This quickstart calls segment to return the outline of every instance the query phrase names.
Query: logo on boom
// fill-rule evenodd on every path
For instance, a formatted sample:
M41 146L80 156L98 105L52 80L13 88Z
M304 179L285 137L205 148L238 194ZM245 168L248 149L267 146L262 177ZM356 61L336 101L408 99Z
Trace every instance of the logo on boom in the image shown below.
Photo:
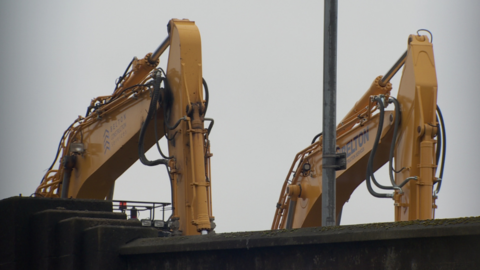
M106 128L103 136L104 140L103 144L104 150L104 154L108 151L106 150L110 150L109 133L108 128L107 130Z
M363 145L368 141L369 141L369 133L368 126L351 140L344 145L338 152L341 152L346 153L347 157L348 158L359 150L362 150L358 152L358 154L362 152L363 152Z

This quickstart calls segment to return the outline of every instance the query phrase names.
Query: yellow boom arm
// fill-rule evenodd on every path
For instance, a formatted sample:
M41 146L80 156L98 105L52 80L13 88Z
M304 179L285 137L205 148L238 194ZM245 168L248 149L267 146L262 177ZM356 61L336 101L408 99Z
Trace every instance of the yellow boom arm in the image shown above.
M436 118L436 107L437 87L435 67L432 45L426 36L410 35L406 57L402 59L405 64L398 94L398 111L375 112L379 109L383 110L383 105L387 105L390 99L391 84L382 80L381 76L376 78L369 89L337 127L337 152L345 152L347 156L347 169L336 173L336 221L340 220L342 207L359 184L367 179L367 185L373 196L394 199L396 221L434 218L435 200L436 196L433 192L433 184L440 180L435 177L436 169L435 148L438 125ZM321 226L322 194L322 136L318 141L313 143L296 156L284 183L275 213L272 229L310 227ZM380 186L391 189L386 193L377 193L371 186L371 181L378 183L371 174L389 161L393 155L396 172L392 171L395 176L391 186ZM395 147L394 152L390 155L392 143ZM399 124L395 129L396 120ZM370 157L373 149L374 155Z
M209 160L211 156L209 151L208 132L204 127L204 118L207 104L203 99L201 48L200 34L193 21L172 19L169 23L169 36L153 54L149 53L142 59L134 59L129 70L120 80L114 93L109 96L102 96L92 100L85 117L79 117L63 135L55 161L61 153L59 168L48 171L36 191L37 196L49 197L105 199L113 187L115 180L135 162L140 158L145 165L167 165L172 185L172 194L174 231L189 235L210 231L212 217ZM169 157L155 161L148 161L143 154L144 149L149 149L165 134L169 140ZM170 46L166 78L162 76L162 70L156 69L160 55Z

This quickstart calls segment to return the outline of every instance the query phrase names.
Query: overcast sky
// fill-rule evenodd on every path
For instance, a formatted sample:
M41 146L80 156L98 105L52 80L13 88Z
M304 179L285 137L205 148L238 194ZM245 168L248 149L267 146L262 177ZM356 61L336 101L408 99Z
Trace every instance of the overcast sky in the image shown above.
M47 1L12 1L0 2L0 199L16 195L33 193L53 159L62 133L78 115L83 115L92 98L112 93L115 80L121 75L133 56L141 57L157 48L167 35L166 25L171 18L187 18L196 22L202 36L203 74L210 88L210 103L207 117L215 118L215 126L210 137L212 154L213 207L218 232L269 229L282 185L295 154L305 148L322 128L323 1ZM475 1L339 1L337 109L337 122L363 94L376 76L383 75L406 50L408 35L423 27L432 31L438 82L438 102L446 121L448 145L444 182L437 203L436 218L480 216L480 205L477 168L480 160L478 114L480 61L479 2ZM137 163L116 182L115 199L170 201L169 183L164 167L148 167ZM343 210L342 224L393 221L393 201L389 199L375 199L361 184ZM388 173L384 170L376 173L376 178L388 181ZM392 81L397 90L399 75ZM160 66L165 67L166 58L162 57ZM148 156L153 159L156 154L152 152Z

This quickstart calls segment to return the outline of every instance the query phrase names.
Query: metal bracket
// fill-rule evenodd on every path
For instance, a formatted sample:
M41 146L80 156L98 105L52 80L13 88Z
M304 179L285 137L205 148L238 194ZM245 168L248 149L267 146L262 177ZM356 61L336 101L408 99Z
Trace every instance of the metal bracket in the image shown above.
M334 158L335 160L334 164L332 165L323 165L323 168L334 168L336 171L341 170L345 170L347 167L347 157L345 152L341 152L333 155L326 155L322 158Z

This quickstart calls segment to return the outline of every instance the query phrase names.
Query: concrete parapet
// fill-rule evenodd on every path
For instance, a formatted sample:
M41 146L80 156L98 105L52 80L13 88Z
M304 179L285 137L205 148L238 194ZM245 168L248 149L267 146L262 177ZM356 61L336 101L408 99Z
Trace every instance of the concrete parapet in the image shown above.
M129 269L292 269L475 269L480 263L480 256L475 255L480 248L480 217L467 218L357 225L270 231L231 233L203 236L139 239L121 247L118 252L126 259Z
M140 221L127 221L124 214L111 212L111 203L103 201L29 198L9 198L0 202L3 217L0 221L0 269L130 269L287 269L476 269L480 263L480 257L476 254L480 247L480 217L389 223L252 232L225 233L216 235L157 238L158 230L140 226Z
M50 259L56 256L59 252L57 243L60 239L57 239L58 223L63 220L73 217L83 217L101 219L126 220L126 215L121 213L93 211L62 210L56 209L49 209L37 213L32 216L31 224L32 236L31 240L32 250L32 258L39 270L40 269L52 269Z
M11 269L32 269L32 257L29 255L33 252L30 239L32 238L34 229L31 226L32 215L43 210L60 208L70 210L77 210L100 211L112 212L112 203L107 201L60 199L28 197L11 197L6 199L0 200L0 208L2 212L2 219L0 219L0 268L7 267Z
M62 259L59 262L58 269L84 269L82 263L82 251L85 244L84 242L83 233L86 229L102 225L127 226L133 226L140 227L141 225L140 221L130 220L118 220L77 217L73 217L60 221L58 224L58 232L57 240L58 252L57 256Z
M151 237L157 237L159 231L153 228L117 226L102 225L91 228L85 230L83 234L83 246L82 255L84 262L84 269L95 270L118 270L127 269L127 265L124 259L119 256L118 251L118 247L137 239Z
M107 201L90 200L56 199L13 197L0 201L0 209L3 214L0 224L0 269L111 269L126 269L126 263L118 255L117 248L122 245L140 237L155 237L159 234L157 229L141 227L140 221L126 220L126 214L112 212L112 203Z

